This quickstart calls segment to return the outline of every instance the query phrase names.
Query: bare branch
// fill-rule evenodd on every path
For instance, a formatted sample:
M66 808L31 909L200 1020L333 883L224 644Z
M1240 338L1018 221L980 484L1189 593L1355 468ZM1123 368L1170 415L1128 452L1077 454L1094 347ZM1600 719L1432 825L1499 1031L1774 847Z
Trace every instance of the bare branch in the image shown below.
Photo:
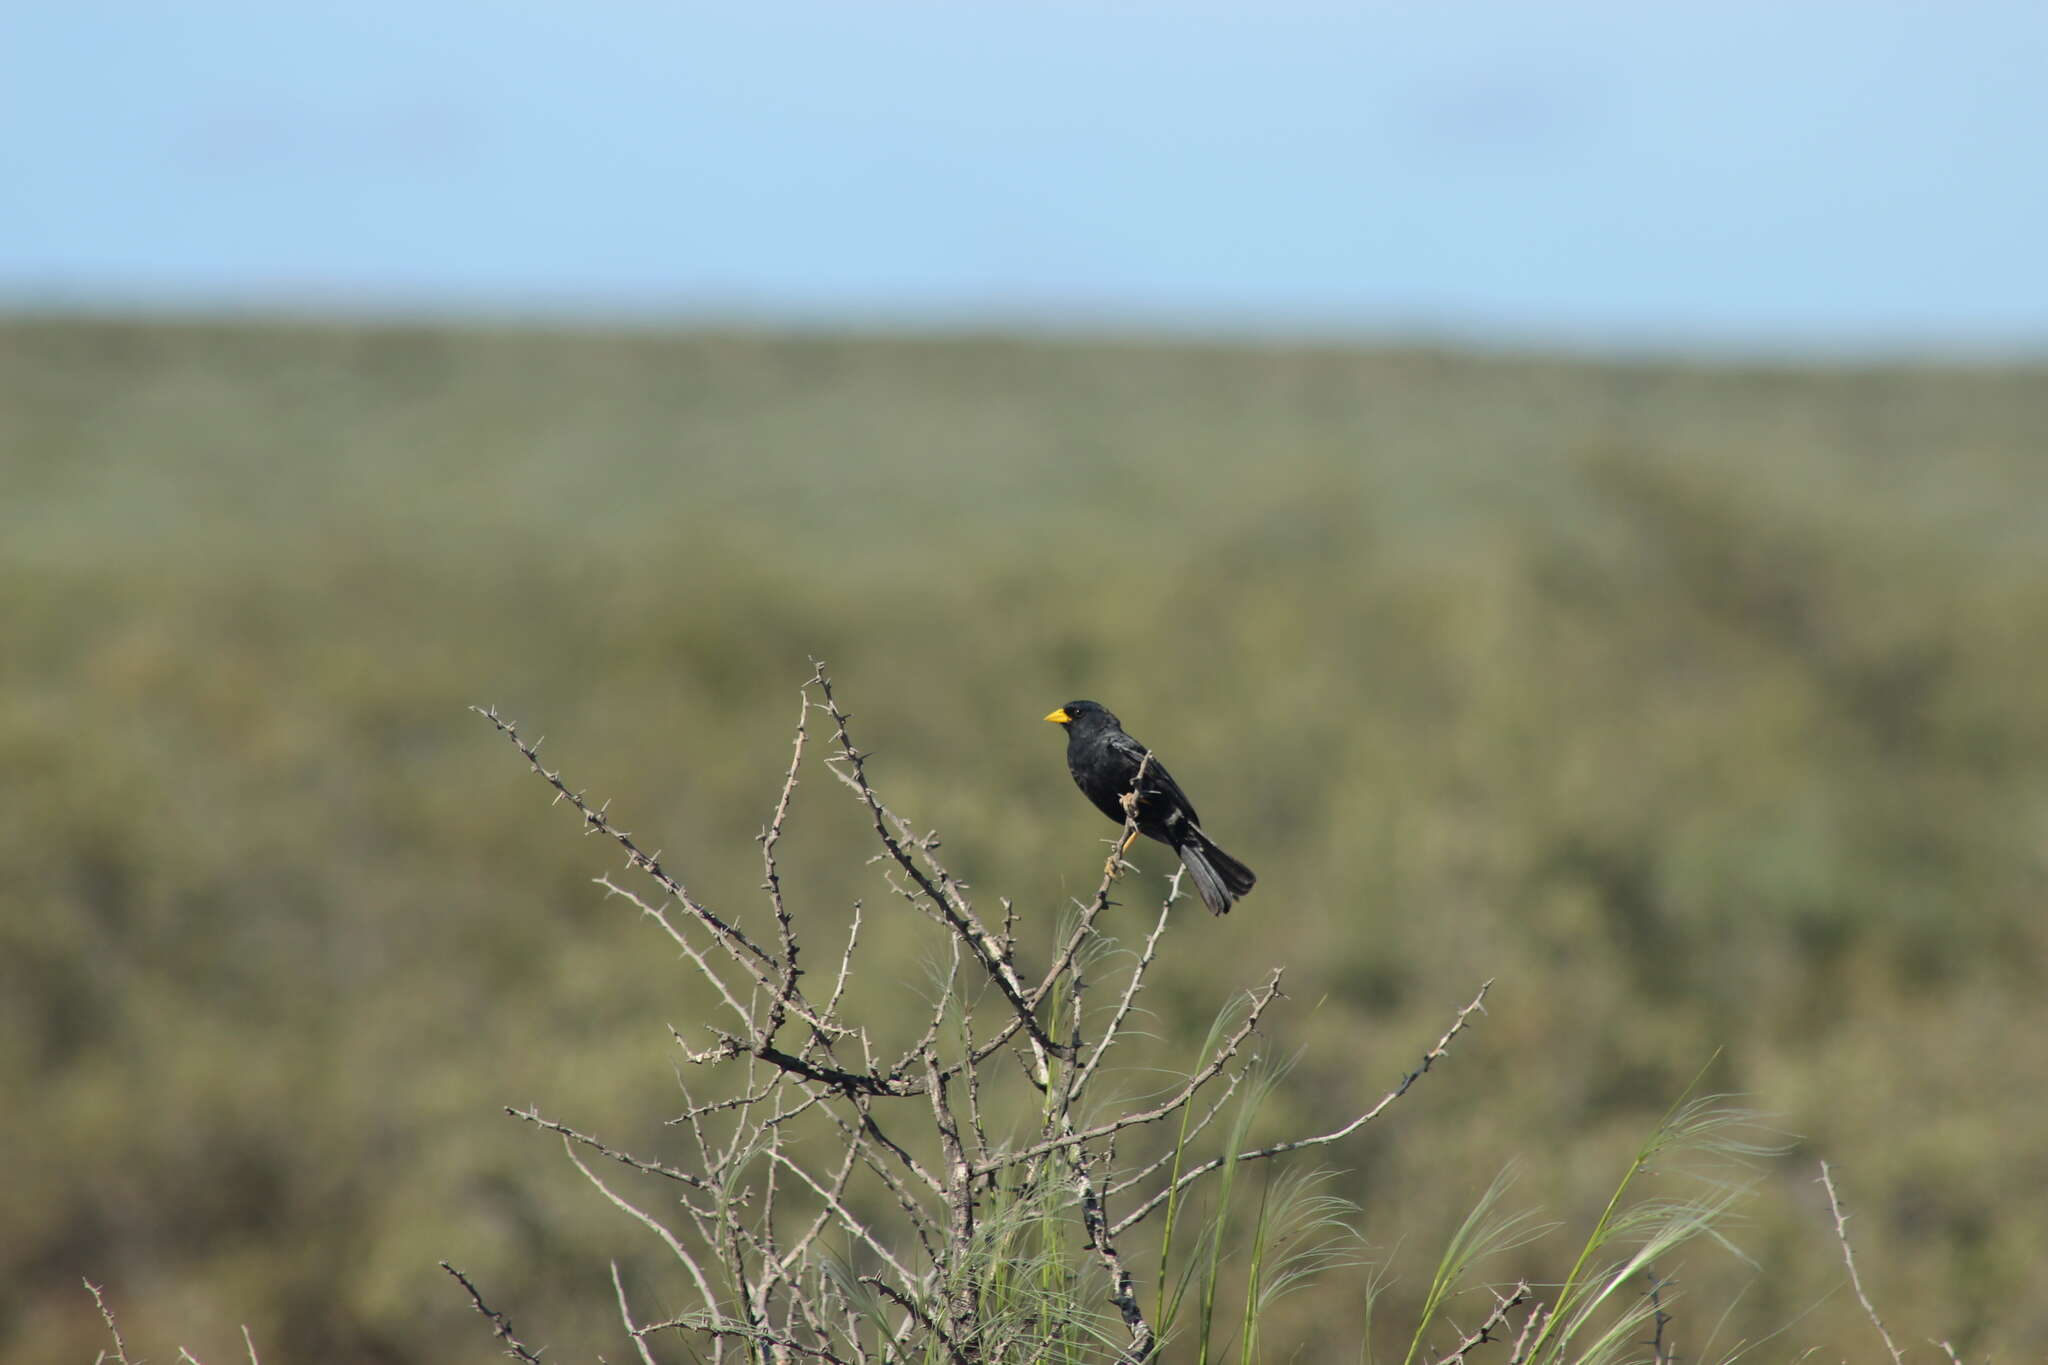
M1167 897L1162 903L1157 920L1128 979L1124 993L1110 1021L1081 1069L1075 1084L1076 1089L1083 1089L1093 1077L1111 1046L1121 1037L1147 972L1155 960L1160 939L1166 927L1172 903L1178 898L1181 870L1176 870Z
M1001 954L999 941L989 932L959 890L958 885L929 854L935 843L927 838L919 847L935 870L929 876L910 853L905 839L889 831L893 820L907 833L907 826L885 809L865 774L865 754L856 748L846 728L849 717L839 708L821 663L814 678L824 698L823 704L835 723L839 765L834 770L860 797L869 810L874 829L884 848L916 885L930 907L964 941L1008 999L1017 1021L1038 1048L1051 1053L1057 1050L1035 1016L1033 1004L1024 998L1020 981Z
M1177 1113L1194 1095L1227 1067L1256 1028L1265 1010L1278 995L1282 971L1274 968L1265 987L1254 998L1244 1020L1216 1051L1170 1098L1147 1109L1126 1113L1079 1131L1047 1139L1026 1148L994 1158L978 1175L990 1174L1061 1149L1100 1140L1128 1128L1157 1121ZM1310 1145L1321 1140L1313 1139L1301 1145Z
M555 789L557 801L566 800L581 814L587 833L599 833L617 842L628 854L628 865L642 870L713 933L735 962L745 967L760 986L772 990L776 987L769 972L783 967L776 957L739 929L694 899L680 881L667 872L657 856L643 852L628 833L611 825L604 807L591 807L581 793L568 788L557 771L550 771L537 759L538 744L529 746L520 738L515 725L499 716L494 708L471 707L493 725L525 756L531 768ZM816 1015L797 990L792 992L786 1007L823 1031L830 1027Z
M1841 1248L1852 1290L1895 1365L1902 1365L1903 1353L1890 1336L1862 1285L1846 1230L1847 1217L1839 1200L1827 1161L1821 1161L1819 1180L1826 1192L1834 1220L1836 1237Z
M672 1330L691 1330L719 1337L737 1338L839 1365L851 1365L845 1358L827 1348L755 1326L738 1323L709 1314L687 1314L636 1329L636 1340L657 1332Z
M1537 1302L1532 1307L1516 1337L1507 1365L1523 1365L1530 1360L1533 1352L1546 1333L1556 1310L1548 1308L1541 1302Z
M776 849L797 783L805 745L807 720L811 706L807 688L800 690L800 705L789 767L770 822L759 837L764 865L763 889L768 892L780 942L783 985L768 1016L764 1031L771 1036L781 1028L801 973L798 963L799 946L792 920L785 904L776 856Z
M861 1276L860 1282L871 1286L894 1303L945 1346L954 1365L971 1365L971 1359L948 1334L945 1328L931 1317L922 1306L884 1281L872 1276Z
M1653 1270L1648 1270L1649 1285L1648 1296L1652 1312L1653 1335L1649 1343L1652 1353L1652 1365L1674 1365L1676 1358L1674 1345L1666 1338L1666 1333L1673 1320L1663 1307L1663 1290L1675 1281L1658 1277Z
M1183 1149L1201 1135L1228 1105L1240 1088L1245 1073L1241 1071L1227 1076L1222 1091L1207 1098L1207 1108L1187 1126L1185 1140L1179 1140L1150 1162L1120 1177L1108 1192L1112 1196L1120 1195L1148 1180L1174 1161L1177 1148Z
M1450 1352L1436 1360L1434 1365L1464 1365L1470 1352L1482 1345L1501 1340L1501 1334L1507 1330L1509 1314L1527 1300L1530 1293L1529 1283L1521 1281L1507 1294L1495 1293L1496 1302L1492 1310L1479 1326L1466 1334Z
M1084 907L1078 920L1038 986L1027 998L1034 1007L1041 1003L1057 982L1068 973L1082 944L1093 934L1096 918L1111 905L1110 892L1123 867L1128 866L1119 855L1113 854L1107 862L1095 894ZM1126 817L1124 827L1114 844L1117 849L1125 848L1137 833L1136 792L1153 758L1148 749L1141 760L1133 791L1124 798ZM1169 904L1178 896L1180 872L1176 871L1167 900Z
M1494 982L1489 978L1470 1003L1458 1011L1455 1020L1421 1062L1374 1106L1339 1128L1311 1137L1280 1142L1238 1154L1235 1159L1239 1162L1266 1159L1289 1152L1338 1142L1367 1124L1407 1093L1417 1079L1428 1072L1445 1056L1452 1041L1464 1030L1471 1014L1482 1011L1484 998ZM1132 1227L1176 1192L1184 1189L1225 1164L1227 1157L1219 1156L1195 1165L1124 1217L1112 1230L1117 1236Z
M668 1227L615 1192L576 1155L573 1145L565 1140L564 1147L571 1163L617 1208L656 1233L689 1275L702 1301L708 1309L715 1307L718 1298L697 1259Z
M81 1281L92 1296L114 1343L114 1355L102 1359L110 1359L117 1365L129 1365L125 1352L125 1345L113 1313L104 1298L101 1286L95 1285L88 1278Z
M694 900L680 882L664 870L657 856L643 852L627 832L611 826L604 807L591 807L580 792L570 789L561 779L559 771L548 771L538 758L538 743L530 746L520 739L515 724L499 716L494 707L471 707L493 725L526 757L532 769L557 791L556 801L567 800L581 815L588 832L603 834L618 843L628 853L628 864L645 871L730 946L766 966L776 966L775 958L736 928L727 924Z
M617 1262L613 1260L610 1265L612 1279L622 1322L631 1338L643 1365L658 1365L644 1341L643 1330L634 1324Z
M439 1265L459 1282L469 1295L476 1310L492 1323L494 1334L506 1344L505 1355L537 1365L540 1356L528 1347L514 1334L509 1319L503 1314L489 1308L474 1285L462 1272L446 1261L440 1261Z
M604 1198L658 1238L676 1262L686 1305L657 1322L637 1324L617 1266L612 1269L618 1312L644 1365L653 1365L652 1333L692 1333L710 1361L949 1362L1066 1358L1075 1343L1115 1329L1104 1303L1121 1318L1119 1365L1150 1365L1160 1347L1119 1240L1154 1209L1233 1160L1257 1160L1338 1141L1371 1121L1441 1059L1487 995L1483 986L1419 1065L1371 1109L1330 1132L1215 1157L1217 1117L1244 1089L1261 1030L1282 992L1278 969L1242 999L1183 1076L1126 1093L1130 1075L1159 1074L1140 1021L1149 979L1161 966L1183 879L1178 870L1141 941L1124 945L1102 929L1136 824L1148 753L1124 809L1123 831L1093 896L1042 941L1051 958L1027 980L1018 967L1018 910L1006 897L999 931L991 930L940 858L937 833L919 833L876 792L823 665L813 663L773 810L759 835L766 939L701 904L662 864L541 761L508 721L482 710L591 832L610 838L662 891L644 896L600 877L657 925L711 993L688 1041L677 1028L683 1157L649 1161L524 1108L506 1112L562 1138L567 1158ZM909 1043L844 1015L863 931L863 904L856 899L823 1004L806 995L800 964L810 896L786 881L779 857L807 764L821 763L854 792L878 841L885 880L920 912L905 921L936 973ZM1019 1299L1003 1217L1018 1208L1082 1233L1089 1256L1061 1264ZM638 1206L603 1179L584 1153L678 1184L672 1214ZM1171 1158L1120 1159L1119 1134L1177 1116L1180 1130ZM1440 1365L1461 1365L1474 1345L1501 1338L1525 1285ZM814 707L832 720L830 745L806 743ZM534 1359L470 1288L473 1301L522 1359ZM695 1096L690 1067L711 1068L720 1080Z
M701 1178L671 1166L643 1160L608 1147L602 1141L544 1117L533 1107L521 1110L506 1106L504 1112L590 1149L612 1160L637 1170L679 1182L696 1189L707 1189L709 1184Z
M1095 1181L1082 1164L1077 1164L1076 1176L1082 1220L1089 1247L1094 1250L1111 1282L1110 1299L1132 1337L1118 1365L1146 1365L1157 1345L1155 1330L1142 1313L1132 1275L1115 1246L1104 1201Z

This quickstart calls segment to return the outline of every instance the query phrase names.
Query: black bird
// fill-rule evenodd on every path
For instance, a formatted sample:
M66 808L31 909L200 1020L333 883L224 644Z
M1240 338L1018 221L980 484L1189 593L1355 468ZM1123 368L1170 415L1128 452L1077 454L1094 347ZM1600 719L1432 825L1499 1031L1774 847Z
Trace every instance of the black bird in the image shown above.
M1201 829L1199 816L1176 781L1156 757L1146 762L1147 748L1124 732L1116 716L1094 701L1073 700L1044 718L1067 729L1067 765L1078 787L1100 811L1121 826L1128 820L1123 799L1138 787L1141 765L1143 789L1137 804L1137 831L1174 849L1192 877L1198 894L1213 913L1221 915L1252 889L1256 877L1250 869L1217 846ZM1112 871L1130 843L1128 836L1111 859Z

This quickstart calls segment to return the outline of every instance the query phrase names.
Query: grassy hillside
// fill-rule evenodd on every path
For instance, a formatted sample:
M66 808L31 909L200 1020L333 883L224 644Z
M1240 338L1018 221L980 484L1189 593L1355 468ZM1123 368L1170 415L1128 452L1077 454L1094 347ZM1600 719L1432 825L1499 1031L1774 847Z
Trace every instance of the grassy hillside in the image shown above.
M1093 884L1108 829L1069 786L1048 708L1093 695L1166 752L1218 836L1262 874L1242 910L1181 937L1214 946L1158 972L1158 1029L1197 1038L1227 993L1284 964L1292 1003L1271 1038L1302 1059L1272 1121L1315 1123L1385 1090L1487 976L1500 982L1453 1064L1334 1162L1397 1279L1376 1309L1392 1343L1445 1238L1504 1163L1522 1171L1512 1200L1584 1224L1632 1148L1702 1066L1796 1135L1735 1239L1762 1270L1700 1250L1678 1267L1680 1349L1697 1358L1782 1330L1762 1358L1870 1356L1875 1340L1845 1291L1814 1169L1826 1156L1850 1195L1865 1281L1901 1339L1947 1338L1968 1358L2033 1359L2048 1330L2048 990L2048 515L2048 372L1711 368L1402 350L24 321L0 323L0 763L10 777L0 955L1 1356L83 1360L103 1343L79 1277L106 1284L140 1353L237 1359L246 1322L267 1361L484 1359L491 1343L434 1261L456 1260L564 1358L620 1357L606 1263L615 1258L658 1300L662 1263L505 1104L528 1105L652 1149L676 1105L667 1032L702 1006L647 929L588 880L612 868L465 705L495 702L714 903L747 904L809 657L828 659L896 806L944 834L954 870L1044 921ZM785 875L814 906L887 901L844 799L808 789ZM1268 1357L1320 1359L1360 1331L1363 1279L1341 1274L1292 1309ZM1501 1279L1550 1265L1538 1247L1500 1263Z

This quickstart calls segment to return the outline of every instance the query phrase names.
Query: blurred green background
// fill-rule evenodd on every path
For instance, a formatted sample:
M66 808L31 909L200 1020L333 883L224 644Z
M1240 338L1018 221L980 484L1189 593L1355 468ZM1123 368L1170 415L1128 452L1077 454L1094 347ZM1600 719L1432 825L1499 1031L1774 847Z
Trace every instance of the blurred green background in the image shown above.
M1220 839L1262 875L1238 914L1184 925L1156 978L1161 1028L1195 1039L1229 992L1285 965L1291 1000L1269 1033L1303 1060L1273 1123L1296 1128L1345 1116L1392 1084L1488 976L1491 1008L1440 1073L1331 1163L1396 1280L1378 1312L1392 1340L1453 1226L1504 1163L1522 1171L1513 1198L1585 1231L1634 1146L1701 1067L1795 1135L1733 1237L1761 1268L1700 1248L1679 1267L1678 1344L1690 1357L1779 1333L1756 1359L1871 1357L1876 1341L1845 1289L1815 1168L1835 1162L1868 1288L1900 1340L1949 1339L1966 1358L2033 1359L2048 1330L2048 706L2048 373L2024 368L1710 366L1407 349L16 319L0 324L0 767L8 776L0 987L0 1356L85 1360L108 1343L79 1278L105 1284L136 1355L238 1359L245 1322L266 1361L488 1359L495 1346L436 1259L463 1265L528 1338L570 1360L621 1354L607 1261L661 1300L662 1258L536 1134L498 1111L526 1103L647 1154L680 1153L667 1029L698 1006L668 948L589 878L616 869L467 705L496 703L711 903L747 907L809 657L827 659L892 803L945 838L953 870L1042 923L1095 884L1107 827L1070 787L1048 708L1097 697L1170 758ZM800 907L869 900L886 954L888 908L848 802L815 777L801 795L787 872ZM1340 1275L1294 1307L1268 1358L1330 1359L1360 1331L1360 1280ZM1519 1253L1495 1273L1561 1273L1556 1244Z

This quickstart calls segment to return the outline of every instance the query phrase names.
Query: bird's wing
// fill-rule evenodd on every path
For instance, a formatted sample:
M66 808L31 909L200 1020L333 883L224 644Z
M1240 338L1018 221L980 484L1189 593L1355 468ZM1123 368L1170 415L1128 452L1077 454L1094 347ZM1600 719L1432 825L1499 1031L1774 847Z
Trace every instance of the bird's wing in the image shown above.
M1148 806L1163 805L1168 809L1183 812L1190 825L1200 826L1199 815L1175 779L1155 755L1144 769L1144 798ZM1119 733L1110 739L1111 746L1130 761L1134 776L1147 751L1144 746L1126 734ZM1166 811L1160 811L1159 815L1163 819Z

